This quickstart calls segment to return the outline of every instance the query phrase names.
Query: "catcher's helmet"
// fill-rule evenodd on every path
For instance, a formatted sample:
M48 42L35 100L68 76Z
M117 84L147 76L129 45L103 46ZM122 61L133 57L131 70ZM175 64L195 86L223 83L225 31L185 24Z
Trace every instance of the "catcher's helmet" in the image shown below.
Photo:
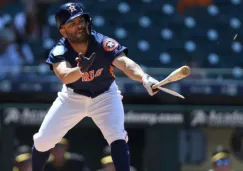
M84 16L85 19L87 23L87 30L90 34L91 28L91 19L88 13L85 13L81 5L82 4L76 3L66 3L62 5L56 13L55 16L56 24L59 29L60 29L62 25L70 21L75 18L80 16Z

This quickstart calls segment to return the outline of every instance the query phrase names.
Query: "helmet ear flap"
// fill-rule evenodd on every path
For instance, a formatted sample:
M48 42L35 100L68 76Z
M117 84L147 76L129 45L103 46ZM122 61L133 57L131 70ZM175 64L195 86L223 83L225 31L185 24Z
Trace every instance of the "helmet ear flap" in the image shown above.
M90 16L90 21L89 21L92 26L92 18Z
M89 35L91 34L92 20L92 18L88 18L90 19L88 20L86 26L86 30Z

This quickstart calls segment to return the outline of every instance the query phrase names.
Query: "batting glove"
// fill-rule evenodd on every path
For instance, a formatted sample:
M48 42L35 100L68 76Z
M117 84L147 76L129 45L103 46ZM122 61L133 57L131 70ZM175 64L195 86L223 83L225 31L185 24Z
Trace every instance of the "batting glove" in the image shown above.
M95 51L94 54L93 52L89 58L82 55L82 53L79 53L79 54L77 58L76 57L77 65L80 69L82 73L87 72L92 64L93 64L93 62L96 56L96 55Z
M159 81L150 76L146 74L145 74L142 79L143 83L144 88L145 87L149 94L151 96L156 95L154 94L158 93L159 89L152 89L152 86L159 82Z

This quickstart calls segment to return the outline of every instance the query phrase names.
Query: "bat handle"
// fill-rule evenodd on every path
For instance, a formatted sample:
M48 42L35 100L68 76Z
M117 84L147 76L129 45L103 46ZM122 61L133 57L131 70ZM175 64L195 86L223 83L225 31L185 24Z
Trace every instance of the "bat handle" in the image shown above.
M165 79L160 82L157 83L152 86L153 89L155 89L164 85L170 82L166 77Z
M181 97L179 98L185 99L185 97L178 93L172 90L165 88L162 87L158 87L159 90L160 88L160 90L165 92L174 96Z
M158 85L156 84L152 86L152 89L155 89L160 86L156 86Z

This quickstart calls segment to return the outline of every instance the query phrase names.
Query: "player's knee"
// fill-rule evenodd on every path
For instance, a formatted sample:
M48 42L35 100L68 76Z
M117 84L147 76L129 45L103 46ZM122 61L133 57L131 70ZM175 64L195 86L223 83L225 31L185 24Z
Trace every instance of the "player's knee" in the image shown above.
M117 140L126 140L124 141L128 142L128 134L125 130L121 132L114 133L106 137L106 139L109 145L113 142Z
M38 134L35 134L33 138L34 140L34 145L36 149L37 150L41 152L44 152L49 150L55 146L55 143L52 142L50 138L44 136L37 133Z

